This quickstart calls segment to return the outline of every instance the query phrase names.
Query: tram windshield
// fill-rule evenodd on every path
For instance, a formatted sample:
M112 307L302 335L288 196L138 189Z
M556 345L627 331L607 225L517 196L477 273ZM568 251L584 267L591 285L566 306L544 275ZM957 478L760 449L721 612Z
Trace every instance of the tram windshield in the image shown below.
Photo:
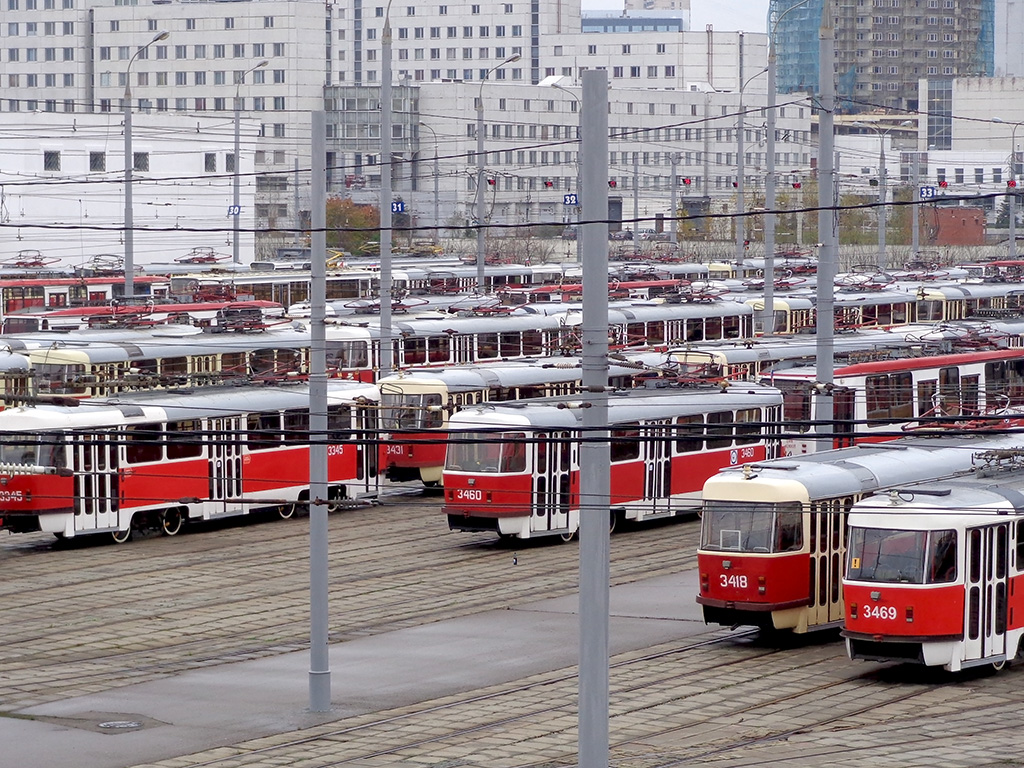
M856 581L888 583L943 583L955 581L957 576L956 535L955 530L919 531L851 527L849 537L847 578Z
M422 394L393 394L381 392L382 420L383 430L439 429L443 423L443 415L440 409L441 403L441 395L436 393Z
M451 433L447 449L445 469L454 471L472 473L501 473L524 472L526 468L526 435L522 433L460 433Z
M798 551L803 548L803 517L800 502L773 503L706 500L703 506L701 548L706 550L766 553L776 553Z

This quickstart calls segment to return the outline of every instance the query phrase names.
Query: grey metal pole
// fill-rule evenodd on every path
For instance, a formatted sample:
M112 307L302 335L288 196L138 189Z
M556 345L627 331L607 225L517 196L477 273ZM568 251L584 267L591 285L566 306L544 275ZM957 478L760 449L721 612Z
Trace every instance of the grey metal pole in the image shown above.
M233 238L232 247L233 263L240 264L240 220L241 216L240 205L240 117L241 109L240 88L248 74L256 70L268 66L268 60L263 60L240 75L236 84L234 104L234 158L233 181Z
M912 233L912 255L915 260L919 259L920 253L919 219L918 210L919 203L921 199L920 194L920 177L919 152L915 150L912 160L912 182L913 186L912 195L911 215L912 219L911 225Z
M486 293L485 280L485 231L484 227L485 215L485 173L484 142L484 116L482 95L483 89L482 79L476 106L476 143L477 165L476 214L477 221L476 244L477 276L477 289L480 294Z
M379 377L389 376L393 369L392 316L392 200L393 196L392 165L392 32L388 15L385 15L382 37L382 58L380 95L381 123L381 185L379 206L380 212L380 285L379 290L380 312L380 342Z
M433 194L434 198L433 203L434 213L433 217L434 221L434 239L436 243L439 239L440 226L439 213L439 165L437 144L435 137L433 164Z
M311 234L310 313L311 353L309 385L310 397L310 500L309 509L310 531L310 656L309 683L310 709L315 712L329 711L331 703L331 678L329 658L328 561L328 507L326 503L314 504L316 500L328 499L327 450L327 387L325 334L326 288L326 112L314 111L311 117Z
M819 35L819 161L818 226L820 244L817 271L816 304L816 376L819 390L816 396L815 418L824 423L814 431L832 433L833 403L831 388L834 377L834 283L837 267L837 255L838 212L836 196L834 141L835 82L834 67L835 34L829 4L825 5ZM823 438L817 441L817 450L831 448L831 438Z
M745 169L744 158L744 130L745 126L743 102L743 86L741 85L739 92L739 112L737 122L737 149L736 210L735 227L736 261L737 265L742 264L745 254L744 242L745 238L745 202L744 195L745 191L744 182Z
M133 155L130 75L132 65L137 58L154 43L165 40L169 37L169 32L160 30L148 43L138 48L128 61L125 73L125 88L123 96L124 132L124 269L125 278L124 294L129 300L135 295L134 272L134 233L132 191L134 159Z
M774 297L776 205L776 135L777 125L776 104L777 100L776 85L777 66L773 26L769 41L769 48L767 68L766 146L765 213L764 236L764 277L763 304L761 316L761 332L765 335L772 335L774 331Z
M581 194L582 210L579 236L583 264L582 375L587 407L582 417L583 441L580 450L580 599L579 725L579 765L588 768L603 768L609 766L609 570L610 446L608 439L608 246L608 72L594 69L583 72L583 107L581 117Z
M670 157L672 170L671 183L671 203L670 226L670 240L673 245L678 245L678 169L679 157L678 153L673 153Z
M632 181L633 189L633 223L632 230L634 243L637 243L639 239L639 152L633 151L633 177Z
M1015 174L1016 166L1016 157L1015 134L1019 123L1014 125L1011 135L1010 178L1012 185L1008 185L1009 195L1008 218L1009 228L1009 242L1008 259L1013 260L1017 259L1016 236L1016 219L1017 211L1016 178Z
M132 188L133 158L132 133L132 119L130 87L130 69L134 56L126 72L126 85L124 95L124 206L124 292L125 298L130 300L135 294L134 278L134 234Z
M239 91L241 79L236 87L234 106L234 141L233 156L234 160L233 175L233 205L232 209L233 227L232 252L232 261L236 264L240 264L240 140L240 98Z
M879 161L878 238L878 266L880 270L886 268L886 248L887 226L886 194L887 174L885 150L885 132L879 134L880 142Z

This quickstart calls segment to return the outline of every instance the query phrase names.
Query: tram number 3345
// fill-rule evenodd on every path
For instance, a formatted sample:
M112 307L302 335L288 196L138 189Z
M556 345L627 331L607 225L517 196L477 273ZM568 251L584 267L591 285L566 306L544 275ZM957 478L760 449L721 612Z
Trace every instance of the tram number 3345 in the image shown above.
M871 605L864 605L862 611L862 615L866 618L872 618L884 620L896 620L897 616L897 609L893 606Z
M720 574L720 582L722 587L745 588L748 586L748 579L746 575L732 575Z

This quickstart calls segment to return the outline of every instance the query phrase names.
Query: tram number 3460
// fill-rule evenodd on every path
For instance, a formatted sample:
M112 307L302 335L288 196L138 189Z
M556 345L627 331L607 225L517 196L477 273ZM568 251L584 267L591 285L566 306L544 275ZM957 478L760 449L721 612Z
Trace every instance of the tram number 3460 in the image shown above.
M748 579L746 575L735 575L720 574L720 582L722 587L745 588L748 586Z
M893 606L871 605L864 605L861 614L866 618L872 618L884 620L896 620L897 616L897 609Z
M481 490L469 489L458 489L456 492L456 498L461 500L478 501L482 501L483 497L483 493Z

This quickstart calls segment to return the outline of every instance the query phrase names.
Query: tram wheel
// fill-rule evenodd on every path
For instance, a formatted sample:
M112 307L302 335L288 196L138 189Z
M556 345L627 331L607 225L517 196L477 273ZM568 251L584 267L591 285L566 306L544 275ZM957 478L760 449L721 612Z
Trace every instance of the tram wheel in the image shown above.
M277 509L279 517L282 519L291 519L296 515L299 506L298 503L292 503L288 504L279 505Z
M624 513L622 510L612 510L610 514L609 533L613 533L624 524L625 520Z
M161 515L161 532L167 536L174 536L181 532L185 523L185 517L179 508L172 508L163 511Z
M577 536L577 531L569 532L558 534L560 541L564 543L568 543L572 541Z
M112 532L111 536L114 542L118 544L123 544L129 542L132 538L132 530L129 526L129 529L124 531L117 530Z
M1001 661L997 662L993 662L991 665L994 671L998 673L1005 669L1008 663L1005 658Z

